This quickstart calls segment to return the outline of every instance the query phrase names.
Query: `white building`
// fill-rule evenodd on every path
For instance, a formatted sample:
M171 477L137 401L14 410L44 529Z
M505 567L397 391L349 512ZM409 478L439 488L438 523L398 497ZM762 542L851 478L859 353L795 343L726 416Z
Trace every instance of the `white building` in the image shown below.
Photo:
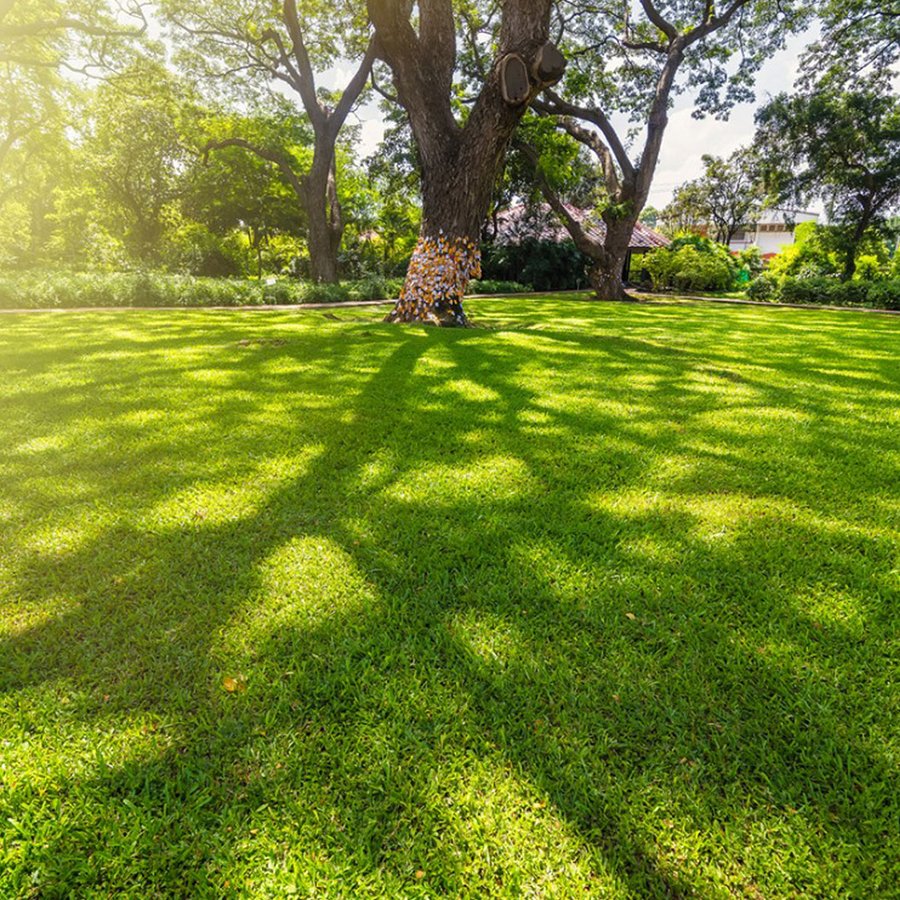
M807 211L788 209L764 210L757 222L743 226L737 231L729 244L731 251L741 251L751 246L757 246L764 257L776 254L785 246L794 243L794 225L805 222L818 222L819 214Z

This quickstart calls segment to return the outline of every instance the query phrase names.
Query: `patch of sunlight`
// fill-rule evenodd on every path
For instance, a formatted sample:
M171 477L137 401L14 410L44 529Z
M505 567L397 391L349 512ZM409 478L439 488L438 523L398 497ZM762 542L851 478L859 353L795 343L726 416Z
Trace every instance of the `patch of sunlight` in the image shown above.
M283 484L301 478L307 474L313 461L324 451L324 444L306 446L300 452L270 457L260 462L252 472L241 476L240 480L230 479L209 483L197 483L161 501L142 519L142 523L163 528L184 527L199 528L210 527L247 518L257 513L266 500Z
M233 371L225 368L219 369L192 369L185 370L182 377L186 379L200 382L204 384L226 386L230 384L234 377Z
M361 463L353 475L347 487L347 494L372 492L382 488L396 476L398 471L398 460L395 452L382 447L376 451Z
M467 766L442 797L428 796L428 804L442 821L442 830L446 829L446 844L457 848L476 870L486 872L488 880L478 885L487 894L493 887L493 878L506 885L503 895L529 898L548 897L597 896L597 887L614 885L623 889L617 872L579 831L577 820L558 809L539 783L546 780L538 777L535 784L528 777L528 765L523 766L495 754L486 754L482 759Z
M649 512L666 512L681 513L684 509L684 501L659 490L647 487L630 490L605 490L592 492L583 500L588 508L617 517L625 517L642 516Z
M550 353L556 356L580 356L585 355L586 351L576 345L568 344L552 338L542 336L539 328L527 331L515 331L503 332L503 338L504 344L509 344L537 354L539 360L542 353Z
M553 417L547 413L532 407L530 407L519 411L518 418L521 422L536 425L548 425L553 423Z
M647 475L648 484L658 485L661 489L670 486L674 483L691 475L704 463L693 454L673 454L659 457L654 460L652 469Z
M861 607L865 605L866 599L855 595L845 589L822 583L805 585L803 589L793 595L793 603L797 611L809 620L813 627L833 630L850 639L860 640L864 638L867 626Z
M421 369L453 370L458 367L456 362L450 356L439 355L436 351L419 358L416 363L416 370Z
M498 666L502 669L511 658L516 655L517 648L521 651L518 630L509 618L483 610L465 610L453 615L447 626L453 637L466 651L488 666Z
M124 426L142 426L162 424L170 422L172 418L172 411L161 408L148 408L144 408L127 411L118 414L116 418L117 424Z
M270 635L280 629L316 630L335 618L343 618L364 610L369 614L378 604L378 594L361 573L350 551L333 539L318 535L297 536L274 551L258 568L260 588L242 610L226 627L221 635L224 652L250 652Z
M418 502L427 497L435 505L453 504L457 499L474 495L486 497L492 502L512 501L535 486L527 464L520 459L493 454L465 465L451 461L443 465L433 465L411 471L402 480L390 486L385 492L389 498L407 503Z
M47 558L60 558L74 553L90 542L97 539L108 522L104 521L104 517L94 510L82 511L76 518L68 517L65 522L46 522L24 535L20 545L22 549L35 555Z
M64 678L16 692L17 703L21 706L31 705L57 710L54 728L42 728L4 747L0 761L0 780L8 790L28 784L30 789L56 796L64 789L59 777L64 770L66 780L108 778L111 772L126 765L148 764L165 756L183 741L184 736L179 726L156 713L142 710L129 714L118 712L103 717L87 716L87 721L78 721L79 713L85 710L95 711L104 701L102 684L95 690L79 688ZM36 759L53 760L53 765L34 765ZM0 705L0 718L4 712Z
M443 390L456 393L465 400L479 402L492 402L500 400L501 396L497 391L466 378L457 378L444 382Z
M679 561L680 557L677 546L670 542L663 541L648 535L642 535L626 539L619 544L618 549L624 555L633 557L637 560L649 562L660 565L674 565Z
M0 634L9 639L52 623L75 608L78 604L67 595L41 594L39 603L26 603L21 596L16 595L6 598L7 591L0 587ZM10 582L4 570L0 569L0 576L4 585Z
M534 591L536 585L556 602L562 601L579 605L584 598L594 595L600 586L599 578L606 573L606 565L598 567L594 561L586 560L582 554L567 547L560 541L542 540L517 541L509 549L511 580L509 587L516 591Z
M66 436L60 432L33 437L17 445L11 452L15 455L29 455L61 450L66 448L70 443Z

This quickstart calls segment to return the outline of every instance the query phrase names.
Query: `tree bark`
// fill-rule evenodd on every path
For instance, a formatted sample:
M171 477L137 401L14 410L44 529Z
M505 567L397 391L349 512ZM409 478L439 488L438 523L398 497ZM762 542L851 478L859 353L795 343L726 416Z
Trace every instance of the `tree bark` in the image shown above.
M337 194L335 172L335 143L317 139L312 167L302 181L303 193L303 204L308 217L308 241L310 260L310 274L315 283L334 283L338 281L338 254L343 232L343 218Z
M598 300L626 300L630 299L625 289L623 273L632 235L637 219L631 216L623 218L610 218L604 217L606 232L603 246L595 249L591 263L588 268L588 276Z

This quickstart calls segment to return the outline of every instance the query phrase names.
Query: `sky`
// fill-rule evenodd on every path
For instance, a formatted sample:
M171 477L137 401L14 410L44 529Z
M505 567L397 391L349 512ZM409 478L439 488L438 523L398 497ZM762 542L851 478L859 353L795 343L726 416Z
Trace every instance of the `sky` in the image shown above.
M785 48L770 59L757 74L757 102L736 106L726 122L709 118L701 120L691 118L691 96L679 96L671 113L648 204L660 208L667 204L677 186L702 174L703 168L701 158L703 154L727 156L738 147L751 141L755 130L754 115L757 107L779 92L791 89L797 73L799 57L804 47L814 39L811 33L792 36ZM357 111L357 119L361 127L360 155L364 158L373 152L381 138L384 129L376 101L371 101ZM336 83L350 78L349 67L346 73L336 69L332 74Z

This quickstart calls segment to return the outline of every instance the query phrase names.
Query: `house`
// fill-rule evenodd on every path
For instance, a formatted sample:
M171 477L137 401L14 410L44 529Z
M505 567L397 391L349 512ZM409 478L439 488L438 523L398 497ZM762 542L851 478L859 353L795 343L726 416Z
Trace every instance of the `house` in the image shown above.
M804 222L817 222L820 216L814 212L790 209L763 210L757 222L742 226L736 233L729 244L729 249L738 252L753 246L758 247L762 256L768 258L776 254L785 246L794 243L794 225Z
M494 242L503 245L519 244L527 240L562 242L572 240L565 226L546 203L536 208L518 204L496 214L492 223L494 231ZM669 239L640 222L634 227L623 271L623 280L628 280L633 257L670 244ZM567 211L584 227L589 237L601 244L605 237L605 224L594 211L565 204Z

